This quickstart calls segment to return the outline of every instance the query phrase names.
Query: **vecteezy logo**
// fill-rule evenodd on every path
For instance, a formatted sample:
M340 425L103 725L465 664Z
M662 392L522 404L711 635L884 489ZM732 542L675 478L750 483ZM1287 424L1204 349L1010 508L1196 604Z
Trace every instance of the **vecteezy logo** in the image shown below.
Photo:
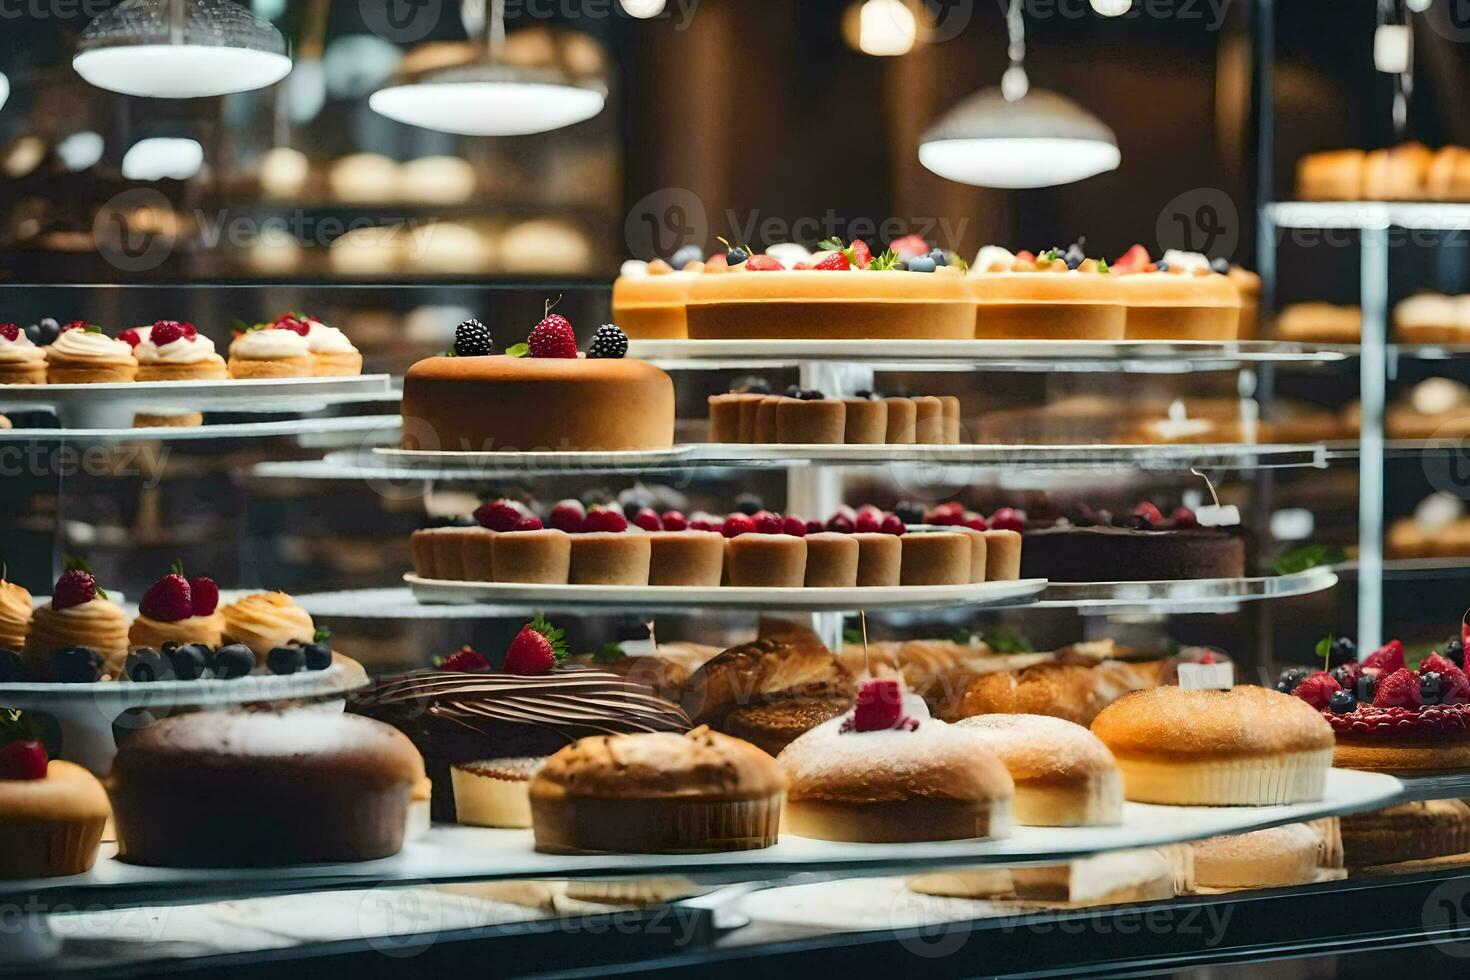
M386 40L400 44L414 43L425 39L439 22L442 14L443 0L359 0L359 9L364 22L369 31Z
M1462 879L1450 879L1438 886L1427 896L1421 915L1421 922L1425 935L1430 937L1435 948L1445 955L1458 958L1470 958L1470 885Z
M101 206L94 217L93 238L97 252L110 264L123 272L142 272L156 269L172 254L176 241L176 216L172 205L162 193L150 188L135 188L115 195Z
M1161 249L1176 249L1227 258L1233 255L1239 243L1240 219L1234 201L1220 188L1201 187L1186 191L1173 198L1161 211L1156 223L1156 238Z
M1470 0L1439 0L1418 16L1433 31L1448 40L1459 43L1470 41Z
M710 231L705 208L699 197L691 190L676 187L661 189L645 196L632 206L625 221L625 243L631 256L647 259L669 256L686 244L695 244L702 248L708 245Z
M974 0L927 0L920 4L919 22L921 39L930 44L945 42L957 37L969 26L974 14Z

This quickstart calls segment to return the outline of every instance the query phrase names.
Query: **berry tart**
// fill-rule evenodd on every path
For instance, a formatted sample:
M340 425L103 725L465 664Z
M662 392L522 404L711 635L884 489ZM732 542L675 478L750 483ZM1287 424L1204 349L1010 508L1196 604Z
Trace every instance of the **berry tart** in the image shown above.
M110 808L104 788L88 770L69 762L49 759L46 748L33 731L28 719L16 712L0 708L0 879L11 880L65 876L83 873L94 865Z
M1239 578L1245 575L1246 557L1245 539L1239 527L1201 527L1196 513L1181 507L1166 516L1153 503L1142 502L1127 517L1080 506L1052 519L1030 518L1023 512L1009 510L1002 516L1007 525L1016 519L1024 529L1020 571L1023 578L1045 578L1060 582L1140 581L1227 578Z
M116 677L128 652L129 618L121 607L108 599L90 572L79 564L62 573L53 588L51 600L35 610L24 652L28 673L40 681L89 682L98 680L104 673Z
M1470 768L1470 682L1463 669L1463 639L1445 645L1445 653L1431 653L1413 671L1406 666L1403 644L1394 639L1362 660L1350 659L1324 672L1290 667L1278 679L1277 690L1289 692L1318 711L1337 736L1334 765L1345 768L1398 772Z
M1125 313L1118 277L1111 274L1106 261L1086 257L1081 240L1065 249L1051 248L1038 254L1026 251L1014 254L995 245L981 248L968 276L977 304L975 337L987 339L1122 340L1125 334Z
M41 384L47 381L47 362L44 348L36 345L28 335L14 323L0 323L0 384Z
M942 252L902 259L891 250L875 257L865 242L824 241L819 252L788 266L771 254L754 254L748 246L728 248L723 268L707 266L691 286L687 307L688 335L695 340L771 339L913 339L962 340L974 337L974 300L960 268Z
M151 325L133 328L119 333L119 338L129 344L138 363L137 380L147 382L185 380L223 380L229 375L224 359L217 354L213 342L199 333L192 323L166 320L160 320Z
M573 326L561 315L550 313L549 303L545 317L532 331L527 342L497 355L486 329L475 320L459 325L452 355L424 359L411 366L405 377L402 405L404 449L469 452L508 451L617 451L665 449L673 445L674 391L669 375L645 362L625 357L628 339L612 324L599 327L585 355L579 354Z
M311 377L316 373L317 361L308 343L309 326L293 318L283 318L269 324L259 324L236 336L229 348L228 371L231 378L242 379Z
M246 595L219 610L223 620L222 639L229 644L241 644L253 651L258 665L265 666L273 650L294 645L302 646L315 642L318 632L309 614L285 593L276 591Z
M1201 254L1170 250L1157 262L1153 262L1142 245L1136 245L1111 265L1127 312L1125 340L1217 341L1238 339L1242 305L1240 289L1228 274L1228 264L1222 259L1212 261Z
M858 690L852 711L812 728L781 751L777 761L788 780L788 796L783 818L785 828L796 835L827 840L882 843L1007 837L1010 832L1014 783L1005 766L980 734L931 718L921 698L905 694L896 677L866 681Z
M106 336L99 327L75 320L63 328L55 341L44 349L47 366L47 382L53 384L113 383L135 381L139 365L128 343Z
M161 648L169 642L178 645L200 643L212 648L220 646L225 618L218 612L219 588L209 577L184 578L180 564L175 563L168 574L151 585L140 600L139 611L129 630L129 645L133 648L145 647Z
M697 246L685 246L667 260L657 259L647 262L632 260L623 263L612 290L613 318L631 339L687 339L686 303L692 286L704 268L704 252Z
M4 578L4 566L0 563L0 650L18 652L24 648L33 617L33 604L31 594L23 587Z

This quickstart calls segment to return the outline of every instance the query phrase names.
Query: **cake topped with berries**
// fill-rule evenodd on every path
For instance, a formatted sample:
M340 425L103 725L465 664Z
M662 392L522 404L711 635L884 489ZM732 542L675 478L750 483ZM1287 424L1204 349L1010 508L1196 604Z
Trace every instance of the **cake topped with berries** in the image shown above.
M417 362L406 373L402 403L403 429L402 445L405 449L452 452L547 451L625 451L669 448L673 443L674 391L669 375L646 362L626 357L627 337L612 323L597 328L584 354L579 351L575 329L565 317L552 312L548 302L543 318L524 341L499 352L490 330L477 320L467 320L458 327L452 351Z
M1121 340L1124 336L1126 318L1118 282L1105 259L1087 257L1084 238L1067 247L1013 253L999 246L983 246L970 270L969 280L977 302L976 337L994 339Z
M186 578L180 563L176 562L169 573L152 584L139 602L139 614L129 629L129 647L161 648L167 643L181 644L202 643L214 648L220 645L225 620L218 610L219 590L213 579L203 576Z
M83 563L73 560L54 585L50 601L35 610L24 653L28 673L32 679L42 681L97 680L105 672L115 676L128 649L129 618L123 609L109 598Z
M1142 501L1126 515L1080 505L1061 511L1029 513L1005 508L1007 527L1019 520L1023 528L1022 577L1044 577L1058 582L1155 581L1243 577L1246 565L1245 537L1238 524L1204 527L1200 514L1215 516L1229 513L1230 508L1201 508L1199 513L1180 506L1166 513L1152 502Z
M667 259L657 258L650 261L630 260L623 264L613 286L612 303L614 319L633 339L687 339L686 302L693 282L706 266L705 252L699 246L691 244L680 248ZM720 263L724 262L724 253L718 253Z
M1160 260L1153 261L1144 245L1136 244L1111 265L1127 312L1125 340L1233 340L1239 336L1242 301L1241 291L1223 258L1212 260L1202 254L1175 250L1166 251Z

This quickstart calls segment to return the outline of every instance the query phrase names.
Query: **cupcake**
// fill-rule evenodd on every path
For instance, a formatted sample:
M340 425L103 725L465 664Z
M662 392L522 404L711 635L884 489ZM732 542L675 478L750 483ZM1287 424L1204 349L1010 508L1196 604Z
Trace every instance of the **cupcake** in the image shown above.
M249 594L219 611L223 619L222 640L228 643L241 643L249 647L262 665L272 649L292 643L311 643L315 637L316 629L310 615L283 592Z
M33 612L32 598L27 590L0 577L0 650L21 651L24 647L31 624Z
M150 326L134 328L121 333L118 338L129 343L138 362L137 381L222 380L228 377L225 362L216 352L212 341L199 333L192 323L162 320Z
M47 363L47 382L54 384L108 383L135 381L138 370L138 363L129 345L124 341L107 337L100 328L77 321L64 328L56 341L44 349Z
M307 326L306 336L308 347L316 362L314 374L318 376L355 376L362 373L363 357L342 331L303 314L287 314L281 320L290 319Z
M536 850L551 853L689 853L759 849L776 844L785 780L774 759L752 745L701 726L683 735L669 732L584 738L552 755L531 781L530 796Z
M113 677L120 672L128 651L129 620L122 608L109 600L90 573L80 567L63 572L54 586L51 601L35 610L23 655L30 672L39 679L63 681L95 681L103 670Z
M485 827L521 829L532 826L528 792L529 782L545 762L545 756L522 756L476 760L452 765L450 769L458 823L465 825Z
M47 378L47 366L44 348L36 346L15 323L0 324L0 384L43 384Z
M219 595L218 587L212 579L205 577L186 579L177 564L172 571L149 587L139 604L139 614L129 629L129 648L148 648L161 649L165 643L201 643L213 649L221 646L224 618L217 610Z
M316 372L316 358L310 349L307 337L309 327L293 320L292 326L276 325L259 326L237 336L229 348L228 368L230 377L237 379L310 377Z
M93 867L110 809L106 793L96 777L80 766L60 760L49 760L43 743L32 736L24 719L11 712L0 713L0 879L11 880L79 875Z

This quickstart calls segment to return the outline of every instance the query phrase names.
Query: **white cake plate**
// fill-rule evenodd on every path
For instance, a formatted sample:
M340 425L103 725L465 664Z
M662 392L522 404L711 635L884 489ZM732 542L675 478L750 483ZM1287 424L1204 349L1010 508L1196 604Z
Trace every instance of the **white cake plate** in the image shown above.
M359 663L337 654L334 663L323 671L301 671L289 675L255 674L230 680L212 679L142 683L115 681L73 684L22 682L0 684L0 706L50 715L57 720L63 738L63 757L105 777L116 751L112 724L129 709L145 709L159 718L178 708L214 708L273 701L340 698L368 684L368 677Z
M352 376L272 379L244 379L74 384L0 385L0 410L51 410L64 428L129 428L135 411L293 411L339 403L393 398L390 375L373 374Z
M668 449L617 451L509 451L463 452L412 450L390 447L379 447L372 450L367 465L389 466L404 475L430 478L439 475L473 478L480 474L496 475L507 472L572 473L636 470L676 465L686 461L692 454L691 446L675 446Z
M943 606L996 606L1025 605L1047 585L1044 579L987 582L955 585L848 588L818 588L577 585L558 585L432 580L408 573L404 577L416 599L423 603L469 603L526 609L591 608L673 612L717 609L721 610L839 612L896 610Z
M402 421L398 415L365 415L321 418L295 418L270 421L186 426L103 428L30 428L0 429L0 442L95 444L198 441L298 436L303 445L336 447L382 441L397 441Z
M73 877L0 883L0 898L46 895L50 901L70 900L120 908L164 899L175 904L210 897L392 885L396 882L443 882L550 877L625 877L684 874L741 881L808 871L841 871L870 875L925 868L981 864L1054 864L1095 853L1189 841L1382 807L1399 797L1401 783L1390 775L1331 769L1322 801L1267 807L1174 807L1126 803L1122 824L1110 827L1046 828L1016 827L1009 838L904 844L856 844L814 840L783 834L778 844L766 849L708 854L669 854L557 855L536 853L529 830L496 830L436 824L423 839L407 844L395 857L362 863L245 869L170 869L128 865L105 855L90 872Z

